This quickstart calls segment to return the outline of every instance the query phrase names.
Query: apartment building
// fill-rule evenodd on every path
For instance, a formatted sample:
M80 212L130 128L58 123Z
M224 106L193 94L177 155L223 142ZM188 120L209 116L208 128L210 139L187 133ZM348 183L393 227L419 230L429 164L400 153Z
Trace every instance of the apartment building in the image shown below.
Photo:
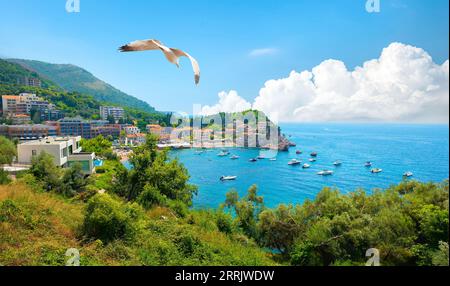
M32 158L44 152L52 156L54 160L55 165L62 167L69 167L77 163L81 165L83 172L87 175L92 174L95 170L94 162L95 158L95 153L83 153L80 142L81 142L81 137L49 137L22 143L17 146L18 164L29 165L32 163Z
M107 120L109 118L108 117L112 116L116 122L117 122L125 117L125 112L123 108L119 107L104 106L100 106L100 115L103 120Z

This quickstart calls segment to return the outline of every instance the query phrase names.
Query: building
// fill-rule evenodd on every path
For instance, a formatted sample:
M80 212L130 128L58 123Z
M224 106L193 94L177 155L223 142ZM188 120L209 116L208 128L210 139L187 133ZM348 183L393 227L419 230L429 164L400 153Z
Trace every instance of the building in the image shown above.
M21 125L25 124L30 123L31 119L30 115L26 114L16 114L10 117L10 120L11 118L13 124L17 125Z
M80 136L83 138L89 139L92 138L91 132L92 130L92 123L79 117L75 117L77 118L65 118L58 121L60 130L60 134L63 136Z
M25 85L35 87L41 87L41 83L42 84L40 79L37 78L27 77L25 79Z
M159 137L161 135L162 127L163 126L152 124L148 125L146 127L148 133L155 135Z
M47 153L53 157L55 165L63 167L68 167L72 166L76 163L80 164L84 173L88 175L94 173L95 169L94 163L95 155L94 153L83 153L80 142L82 137L49 137L22 143L17 146L18 164L31 165L33 157L37 156L43 152Z
M20 98L19 96L11 95L6 95L2 96L2 109L4 114L9 113L16 113L16 106L19 101L20 103Z
M64 118L64 114L62 111L54 109L42 109L44 110L39 110L39 116L41 121L56 121Z
M48 136L54 136L59 135L59 127L54 125L34 124L30 124L26 125L4 125L0 126L0 135L12 139L18 139L22 141L30 140L34 140L47 137Z
M146 141L146 135L142 133L137 133L139 134L128 134L126 138L126 145L130 145L137 146L144 144Z
M112 116L116 122L117 122L125 117L125 112L123 108L119 107L104 106L100 106L100 115L103 120L108 120L109 117Z
M91 126L91 138L94 138L101 135L104 137L108 137L110 136L115 139L119 138L120 136L121 129L121 125L117 124L108 124L106 125L96 125Z
M129 125L124 127L123 128L123 129L127 135L131 135L140 134L141 132L141 131L138 127Z
M13 95L8 95L2 96L2 105L3 113L12 115L17 114L31 114L32 109L38 111L45 110L54 110L55 106L44 100L34 94L23 93L17 96Z

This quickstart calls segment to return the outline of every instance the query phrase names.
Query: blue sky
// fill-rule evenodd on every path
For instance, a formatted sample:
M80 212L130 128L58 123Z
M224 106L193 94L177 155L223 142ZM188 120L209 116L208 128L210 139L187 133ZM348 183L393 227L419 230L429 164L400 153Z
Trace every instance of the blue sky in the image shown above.
M370 14L365 11L365 0L300 0L268 1L220 0L216 1L196 0L155 1L151 0L81 0L81 13L70 14L65 11L65 0L0 0L1 21L0 32L0 57L26 58L57 63L70 63L83 67L101 79L126 92L147 101L160 110L174 110L190 112L194 103L211 105L217 102L217 94L221 91L238 90L240 96L249 101L254 99L267 80L287 77L291 71L310 70L325 60L331 58L343 61L350 70L370 59L378 58L383 48L394 42L400 42L425 49L439 65L449 58L449 0L381 0L381 13ZM202 69L202 79L199 87L194 86L192 71L188 60L182 60L182 70L178 71L175 66L168 64L159 52L124 54L117 52L118 47L130 41L148 38L159 39L169 46L186 50L199 61Z

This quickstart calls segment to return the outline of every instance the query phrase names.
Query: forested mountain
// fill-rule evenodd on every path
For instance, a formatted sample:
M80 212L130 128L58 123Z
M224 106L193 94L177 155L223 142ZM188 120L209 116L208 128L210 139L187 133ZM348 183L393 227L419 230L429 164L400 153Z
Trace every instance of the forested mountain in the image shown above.
M53 64L37 61L17 59L8 59L7 62L16 63L27 69L56 84L69 92L77 92L91 95L98 101L111 103L125 107L135 108L147 112L153 112L156 110L145 102L123 92L115 88L109 84L97 78L89 72L77 66L68 64Z

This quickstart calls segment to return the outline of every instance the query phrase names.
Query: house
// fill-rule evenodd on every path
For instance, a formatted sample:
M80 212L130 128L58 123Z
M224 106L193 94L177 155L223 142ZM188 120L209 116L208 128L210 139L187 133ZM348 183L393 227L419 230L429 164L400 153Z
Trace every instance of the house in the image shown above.
M80 164L84 173L87 175L94 173L95 169L94 163L95 157L95 153L83 153L80 142L81 142L81 137L49 137L37 140L30 141L17 145L18 164L31 165L33 157L37 156L43 152L47 153L53 157L55 165L62 167L69 167L76 163Z

